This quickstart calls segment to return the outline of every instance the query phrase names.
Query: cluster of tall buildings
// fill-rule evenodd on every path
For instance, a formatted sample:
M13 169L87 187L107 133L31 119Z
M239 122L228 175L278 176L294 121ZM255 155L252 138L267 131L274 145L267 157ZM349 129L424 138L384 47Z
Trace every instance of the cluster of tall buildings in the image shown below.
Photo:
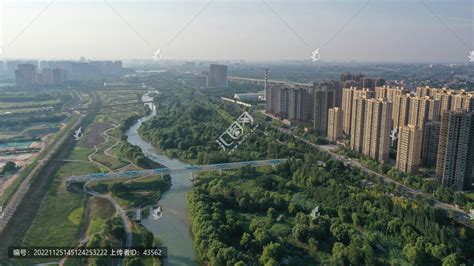
M468 93L462 90L458 91L425 87L418 87L415 94L400 87L381 86L374 90L349 88L343 89L343 109L344 119L343 132L350 135L350 148L383 163L388 161L390 148L396 149L396 156L395 167L401 171L412 174L417 173L420 167L437 167L436 175L439 182L447 186L460 190L472 189L474 178L474 125L471 121L474 109L474 93ZM455 142L463 145L452 146Z
M120 75L123 71L123 66L121 61L88 61L83 60L79 62L73 61L52 61L28 62L24 63L16 62L16 64L11 63L10 67L15 66L16 68L14 72L17 85L23 87L30 87L48 85L59 85L68 80L92 80L106 76Z
M350 148L381 162L387 162L391 143L397 142L395 167L401 171L412 174L417 173L420 167L437 167L436 176L439 182L447 186L460 190L472 189L472 183L474 179L474 125L471 121L474 109L474 93L453 90L423 87L417 88L416 95L402 88L384 86L375 88L375 92L351 89L344 89L343 98L348 107L343 111L346 119L351 120L350 124L344 121L346 126L343 130L351 136ZM377 147L378 154L373 151L373 146Z
M21 64L15 72L15 77L17 86L22 87L29 87L49 85L59 85L64 83L67 79L67 75L65 71L59 68L52 69L48 68L43 68L39 73L36 66L32 64Z
M209 71L204 71L199 75L195 75L195 88L228 88L228 80L227 65L211 64L210 65Z
M414 93L402 87L387 86L383 79L366 78L362 75L343 74L340 81L324 82L305 87L277 86L266 87L266 112L282 119L297 122L312 122L314 132L319 135L326 136L329 141L335 142L347 135L349 140L347 144L350 149L383 163L389 162L390 151L396 151L395 167L401 171L412 174L417 173L420 167L436 167L436 179L444 185L460 190L473 189L474 173L474 92L441 88L418 87Z
M329 109L336 107L342 109L342 96L343 88L349 86L356 88L363 88L365 85L374 90L376 86L381 86L385 84L385 80L377 78L369 78L362 75L355 75L347 73L342 75L340 81L332 81L316 82L312 84L283 84L285 83L276 84L273 82L270 86L267 73L265 79L265 87L266 113L291 122L312 122L314 132L320 135L326 136L328 131L328 121ZM340 109L338 116L342 114Z

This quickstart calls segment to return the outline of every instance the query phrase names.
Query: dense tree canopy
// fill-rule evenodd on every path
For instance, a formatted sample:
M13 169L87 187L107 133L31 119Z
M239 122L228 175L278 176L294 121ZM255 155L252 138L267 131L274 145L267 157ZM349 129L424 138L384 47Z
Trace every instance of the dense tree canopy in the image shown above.
M328 264L335 265L413 264L424 265L457 265L461 263L471 263L474 252L473 230L456 223L444 210L434 208L426 200L408 199L397 190L378 179L329 159L328 155L293 139L271 128L261 119L261 126L231 155L221 151L215 141L218 137L242 111L233 105L229 105L211 97L207 98L197 91L185 89L179 92L162 90L159 96L166 104L158 105L158 115L143 126L141 134L156 146L179 158L201 163L210 163L271 158L290 158L287 162L273 168L245 168L220 175L216 173L203 174L188 196L189 208L195 247L200 257L213 265L277 265L281 264L300 265Z

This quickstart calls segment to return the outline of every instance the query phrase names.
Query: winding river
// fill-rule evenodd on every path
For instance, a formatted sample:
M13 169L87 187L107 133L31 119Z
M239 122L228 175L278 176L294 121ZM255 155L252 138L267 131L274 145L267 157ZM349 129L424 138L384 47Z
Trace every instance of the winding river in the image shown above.
M149 217L142 220L142 224L155 235L159 237L168 249L168 258L164 260L164 265L197 265L198 263L196 254L192 246L192 238L189 224L186 194L192 187L192 183L190 180L190 174L175 174L171 175L172 187L163 194L159 203L162 207L163 215L159 220L154 220L151 214ZM138 120L126 133L129 142L134 145L139 146L147 157L158 163L170 168L179 168L189 166L188 164L176 159L172 159L154 149L152 145L141 138L138 133L138 129L142 123L147 121L157 114L153 103L146 103L153 110L150 114ZM147 94L142 96L142 101L150 101L154 99Z

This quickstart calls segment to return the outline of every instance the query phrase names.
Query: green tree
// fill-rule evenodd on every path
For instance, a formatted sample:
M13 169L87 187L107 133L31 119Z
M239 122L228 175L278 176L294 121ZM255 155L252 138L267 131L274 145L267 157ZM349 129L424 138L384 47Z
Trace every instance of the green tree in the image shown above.
M7 162L6 163L3 167L2 169L2 173L16 172L14 171L16 171L18 167L17 166L14 162L9 162L11 161Z
M260 263L267 265L268 262L271 262L271 265L275 265L273 261L278 262L280 261L280 259L281 245L278 243L274 243L272 242L264 246L262 254L259 259Z
M250 248L252 241L253 240L251 235L248 233L244 232L241 238L240 242L240 246L246 249Z
M275 209L273 208L269 208L267 211L267 216L271 221L275 221L275 220L277 217L277 213Z
M266 244L270 242L270 237L266 229L258 228L253 232L256 241L259 246L262 247L266 245Z
M129 266L143 266L144 264L140 258L131 258L131 259L126 261L126 265Z
M444 258L442 262L442 266L456 266L461 264L461 260L460 256L456 253L453 253Z
M345 259L345 247L343 243L337 242L333 244L331 260L331 265L336 265L341 266L346 264Z
M426 258L426 254L425 253L422 249L417 246L410 243L403 248L403 253L406 258L408 262L414 265L422 265Z

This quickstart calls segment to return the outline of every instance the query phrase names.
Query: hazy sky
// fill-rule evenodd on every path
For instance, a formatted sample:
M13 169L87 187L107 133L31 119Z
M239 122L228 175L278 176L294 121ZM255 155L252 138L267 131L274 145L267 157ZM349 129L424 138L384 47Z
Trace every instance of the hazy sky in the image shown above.
M210 2L205 0L129 1L98 0L92 1L58 0L1 0L2 7L0 43L6 58L76 59L82 56L93 59L151 59L154 51L160 47L163 59L232 59L255 60L310 60L311 51L320 47L321 59L327 61L445 62L466 62L469 51L474 50L474 0L425 0L426 7L421 0L372 0L361 10L367 0L328 0L322 1L296 0L217 0Z

